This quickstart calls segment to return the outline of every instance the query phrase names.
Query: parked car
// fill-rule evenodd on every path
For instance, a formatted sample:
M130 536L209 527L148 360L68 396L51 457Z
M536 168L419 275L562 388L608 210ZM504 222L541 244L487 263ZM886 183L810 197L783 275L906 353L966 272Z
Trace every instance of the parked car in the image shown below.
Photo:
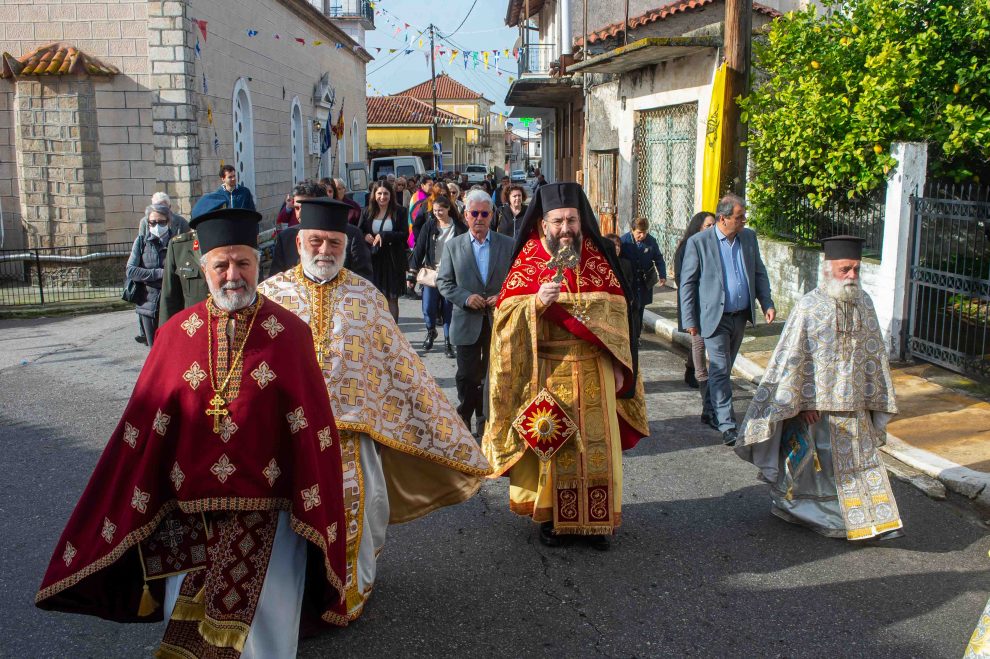
M426 173L426 169L420 156L390 156L372 159L370 164L372 180L377 180L390 174L394 174L396 177L403 176L422 175Z
M468 184L480 184L484 182L488 171L487 167L485 165L477 164L470 164L465 167L464 173L467 177Z
M527 175L525 171L526 170L519 169L515 170L512 170L510 177L511 182L514 184L525 184L527 180Z

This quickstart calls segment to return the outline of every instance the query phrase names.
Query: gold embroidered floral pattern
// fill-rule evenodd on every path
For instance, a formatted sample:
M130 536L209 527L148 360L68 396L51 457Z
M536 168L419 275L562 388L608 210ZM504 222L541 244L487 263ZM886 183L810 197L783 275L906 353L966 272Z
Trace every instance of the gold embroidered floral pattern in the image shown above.
M125 422L125 427L123 435L123 441L133 448L136 448L136 444L139 433L138 429L133 426L129 422Z
M331 544L337 541L337 521L328 526L327 531L328 542Z
M223 417L223 421L220 422L218 435L225 443L229 441L232 436L239 428L229 415Z
M142 513L147 513L147 505L150 500L150 493L142 492L138 487L134 487L131 504L132 507Z
M262 328L266 330L270 338L274 339L278 334L284 330L284 327L274 315L270 315L262 324Z
M273 486L276 479L281 475L281 471L277 464L275 459L273 458L268 464L266 468L263 470L263 474L268 481L270 486Z
M77 551L71 543L67 542L63 554L63 560L66 566L69 566L76 555Z
M186 332L189 337L192 337L196 332L199 329L204 325L204 321L195 313L192 313L187 320L181 323L180 327Z
M288 422L290 426L290 431L293 435L301 429L308 427L308 423L304 415L304 411L302 407L298 407L286 416Z
M260 389L263 389L276 378L276 375L265 361L262 361L257 368L252 371L251 376L257 383Z
M192 389L196 390L201 383L205 380L207 376L206 372L202 369L198 363L194 361L189 368L183 375L183 380L187 382Z
M312 509L321 505L321 499L319 495L319 484L314 484L312 487L302 490L301 495L303 502L304 511L309 511Z
M326 427L318 432L318 437L321 451L323 451L327 448L332 445L332 433L329 427Z
M107 543L112 543L114 535L117 529L117 525L113 523L107 518L105 516L102 530L101 535Z
M177 462L175 462L172 469L171 468L170 477L177 492L180 489L185 478L185 476Z
M171 419L170 415L165 414L159 409L156 414L153 424L153 428L160 436L164 436L166 433L167 427Z
M236 467L231 463L227 455L223 454L216 463L212 466L210 470L217 478L221 483L225 483L228 477L236 471Z

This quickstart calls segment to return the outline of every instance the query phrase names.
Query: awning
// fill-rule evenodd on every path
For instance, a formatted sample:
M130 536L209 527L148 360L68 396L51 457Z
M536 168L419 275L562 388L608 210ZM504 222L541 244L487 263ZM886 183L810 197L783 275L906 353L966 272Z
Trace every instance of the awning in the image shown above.
M664 61L706 52L723 46L720 37L655 37L641 39L627 45L619 47L608 52L571 65L567 69L569 73L623 73Z
M505 99L505 104L511 106L525 106L549 108L563 107L580 96L582 92L582 88L579 84L573 83L570 76L556 78L546 77L526 77L515 80L511 85Z

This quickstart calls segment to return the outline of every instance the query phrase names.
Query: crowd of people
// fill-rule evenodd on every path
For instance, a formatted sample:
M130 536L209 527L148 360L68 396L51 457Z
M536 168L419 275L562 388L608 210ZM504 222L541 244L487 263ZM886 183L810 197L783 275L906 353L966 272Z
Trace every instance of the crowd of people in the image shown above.
M146 289L136 306L141 333L151 350L128 406L55 550L36 602L42 608L88 613L123 622L168 620L160 656L294 656L300 628L347 624L360 616L372 592L387 527L466 500L476 494L483 478L508 477L509 509L538 523L538 540L551 547L580 542L605 551L622 521L622 454L650 435L639 350L645 308L668 279L667 265L646 217L633 218L625 235L604 235L583 189L575 183L542 183L531 196L507 179L472 186L454 177L387 177L372 184L363 209L349 198L343 180L303 181L284 198L269 276L262 281L257 211L232 170L222 169L220 187L196 203L189 223L171 212L169 198L158 193L146 210L128 264L128 277ZM742 199L729 193L713 211L694 215L673 257L680 328L692 337L684 382L700 391L702 418L769 483L773 515L831 537L886 540L901 535L902 523L877 448L896 408L887 359L872 303L858 283L863 240L848 235L826 240L821 284L798 302L744 419L736 423L730 376L746 325L777 317L769 281ZM445 356L454 360L457 406L449 403L423 361L443 330ZM421 298L425 339L417 351L398 327L400 296Z

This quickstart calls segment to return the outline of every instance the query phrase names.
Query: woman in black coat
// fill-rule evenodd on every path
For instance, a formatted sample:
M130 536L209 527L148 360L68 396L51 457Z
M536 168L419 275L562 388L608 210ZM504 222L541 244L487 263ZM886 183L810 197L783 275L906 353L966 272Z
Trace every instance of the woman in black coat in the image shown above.
M376 182L371 187L368 204L361 221L360 228L372 253L372 262L374 273L373 282L378 289L387 299L390 312L395 320L398 321L399 311L398 298L406 292L405 278L407 263L406 253L409 236L409 229L406 210L397 204L393 190L386 182Z
M416 271L424 267L438 272L444 244L452 238L467 231L467 227L453 216L452 203L445 197L437 197L433 203L433 209L418 236L411 264L412 269ZM445 355L449 358L455 358L455 353L449 339L449 332L453 307L452 303L444 298L436 287L423 284L422 294L422 310L427 333L423 346L423 351L429 351L438 335L437 328L438 321L442 324L445 338Z
M172 235L171 220L171 213L168 207L163 205L153 205L146 208L148 230L146 235L139 234L134 243L126 268L127 279L138 283L138 293L135 310L139 318L147 345L152 347L158 324L158 307L164 275L165 259L168 243Z

